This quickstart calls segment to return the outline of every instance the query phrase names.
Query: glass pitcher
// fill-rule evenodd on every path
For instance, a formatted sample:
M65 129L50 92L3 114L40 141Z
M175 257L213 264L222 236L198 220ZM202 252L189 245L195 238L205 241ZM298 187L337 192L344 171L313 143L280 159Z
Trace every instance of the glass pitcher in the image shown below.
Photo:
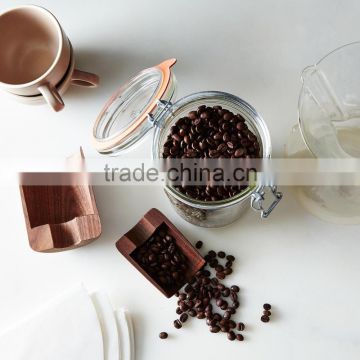
M305 68L302 74L302 86L298 102L299 122L293 128L289 137L286 148L286 157L293 158L340 159L349 159L360 158L360 42L355 42L333 50L314 65ZM345 224L360 224L360 186L323 186L300 186L294 187L298 200L308 211L320 218L330 222Z

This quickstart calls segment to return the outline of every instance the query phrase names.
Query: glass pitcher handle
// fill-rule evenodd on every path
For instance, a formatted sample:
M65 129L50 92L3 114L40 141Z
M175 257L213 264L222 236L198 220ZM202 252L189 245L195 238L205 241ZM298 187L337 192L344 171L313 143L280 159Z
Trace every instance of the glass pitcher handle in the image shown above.
M277 205L283 197L283 193L278 191L277 186L270 186L271 192L274 197L273 201L267 209L264 209L263 204L263 203L265 199L265 187L261 187L259 191L252 194L251 197L251 206L254 210L262 212L261 213L261 218L267 218Z

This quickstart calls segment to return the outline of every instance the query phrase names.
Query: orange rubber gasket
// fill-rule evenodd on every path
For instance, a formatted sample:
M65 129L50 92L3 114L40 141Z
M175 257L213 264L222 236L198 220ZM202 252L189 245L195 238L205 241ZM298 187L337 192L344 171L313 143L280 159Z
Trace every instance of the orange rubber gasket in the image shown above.
M161 73L161 83L156 94L155 93L154 99L145 109L139 117L126 129L121 133L111 138L103 140L99 140L95 135L96 131L95 130L98 126L105 113L111 105L120 95L124 90L127 85L121 87L112 95L103 108L98 116L94 125L92 139L95 147L99 152L108 151L118 146L141 125L146 121L148 114L152 113L157 106L157 102L161 100L167 89L171 78L171 67L176 63L177 59L173 58L165 61L149 69L157 68Z

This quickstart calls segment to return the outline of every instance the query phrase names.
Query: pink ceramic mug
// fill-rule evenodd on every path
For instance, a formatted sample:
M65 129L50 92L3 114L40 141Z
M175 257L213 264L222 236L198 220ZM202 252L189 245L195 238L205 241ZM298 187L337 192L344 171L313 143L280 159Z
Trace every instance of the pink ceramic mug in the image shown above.
M72 55L72 49L68 38L55 17L46 9L32 5L25 5L6 11L0 15L0 88L19 96L31 96L42 95L55 111L61 110L65 105L57 89L57 85L61 82L70 67ZM72 76L72 83L82 86L98 86L99 79L97 75L74 69Z

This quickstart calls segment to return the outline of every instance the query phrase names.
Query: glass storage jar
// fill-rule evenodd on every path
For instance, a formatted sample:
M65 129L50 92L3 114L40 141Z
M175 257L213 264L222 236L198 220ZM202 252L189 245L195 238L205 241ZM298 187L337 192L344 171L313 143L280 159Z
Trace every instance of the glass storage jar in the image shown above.
M263 119L252 106L236 96L227 93L215 91L206 91L192 94L174 102L175 96L176 82L172 68L177 59L170 59L158 65L143 71L114 93L101 112L96 121L93 130L93 139L95 148L102 154L115 154L128 148L141 140L150 129L155 128L153 139L152 154L152 159L158 159L162 157L162 149L171 128L177 120L201 105L211 106L219 105L226 109L243 116L250 130L257 136L260 146L262 157L267 158L271 157L271 143L268 129ZM270 192L274 198L269 207L265 209L263 205L266 191L264 186L257 184L250 186L235 196L226 200L206 202L193 199L179 192L172 186L167 184L164 189L167 196L179 215L192 224L205 227L220 227L231 223L238 219L250 206L254 209L261 212L261 217L266 218L282 198L282 193L278 191L276 186L270 186Z
M325 56L314 65L306 67L302 74L302 87L300 92L298 108L299 122L293 127L286 146L286 156L290 158L305 159L356 159L360 158L360 72L359 68L360 56L360 42L355 42L336 49ZM299 202L312 214L326 221L343 224L360 224L360 186L339 185L307 186L298 186L294 187Z

